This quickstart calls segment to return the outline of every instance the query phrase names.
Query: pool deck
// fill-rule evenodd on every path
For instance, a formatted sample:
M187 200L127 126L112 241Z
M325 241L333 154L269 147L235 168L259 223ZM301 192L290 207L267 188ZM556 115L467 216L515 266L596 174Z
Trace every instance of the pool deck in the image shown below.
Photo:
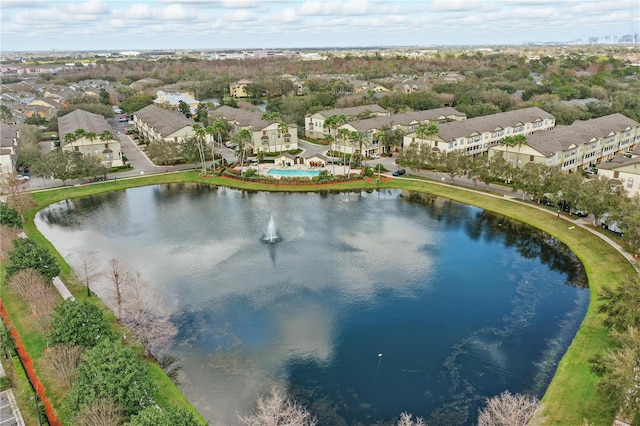
M270 176L278 179L282 177L281 175L273 174L268 174L267 172L272 169L283 170L316 171L320 171L327 170L330 174L341 175L348 175L354 173L360 173L360 169L352 168L348 166L333 166L329 164L324 167L310 167L304 164L297 164L290 166L281 166L270 163L260 163L258 164L254 163L247 166L239 167L235 168L244 172L248 169L254 169L261 175Z

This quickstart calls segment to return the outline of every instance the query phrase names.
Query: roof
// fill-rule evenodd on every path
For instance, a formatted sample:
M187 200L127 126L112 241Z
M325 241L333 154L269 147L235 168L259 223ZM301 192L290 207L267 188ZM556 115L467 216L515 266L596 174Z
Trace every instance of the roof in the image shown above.
M58 119L59 134L62 146L64 145L65 135L70 133L74 133L77 129L83 129L87 132L92 132L98 135L102 134L105 130L113 133L113 129L109 125L103 116L79 109L77 109L70 113L63 116Z
M253 130L261 130L275 123L279 123L279 120L263 120L262 118L263 114L250 111L240 108L234 108L224 105L212 111L210 115L221 117L227 121L235 121L242 127L249 127ZM293 124L286 124L291 129L297 128L297 125Z
M9 147L13 147L15 144L15 140L17 137L17 133L20 125L14 124L0 123L0 146L5 148Z
M460 116L464 118L465 114L458 111L455 108L449 107L427 110L410 112L388 116L380 116L362 120L349 122L348 124L355 129L361 131L365 131L373 129L380 129L386 126L397 125L409 126L414 123L422 123L426 121L434 121L443 120L453 116Z
M151 104L133 114L163 136L167 136L187 126L192 126L195 122L192 118L188 118L178 111L171 110Z
M572 145L577 146L588 143L594 139L598 139L609 135L613 133L620 133L627 129L640 126L640 124L629 118L619 113L584 121L576 121L568 126L557 126L555 129L544 132L535 133L527 137L527 144L534 149L546 156L550 156L558 152L569 149Z
M554 116L537 107L531 107L520 109L458 121L443 123L438 125L439 130L438 134L443 140L448 141L463 137L467 137L475 133L479 134L509 127L514 127L524 124L546 119L554 120Z
M388 114L388 111L376 104L369 105L360 106L344 108L339 108L328 110L316 112L326 118L330 117L334 115L344 115L348 117L354 117L368 111L368 112L382 114Z
M615 157L611 162L598 164L598 169L613 170L619 169L627 166L636 164L640 164L640 157L629 158L623 156L619 157Z

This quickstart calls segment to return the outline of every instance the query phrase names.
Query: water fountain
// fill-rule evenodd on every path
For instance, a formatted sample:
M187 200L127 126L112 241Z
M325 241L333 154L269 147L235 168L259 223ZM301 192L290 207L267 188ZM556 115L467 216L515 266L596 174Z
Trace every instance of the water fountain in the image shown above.
M267 232L263 238L263 241L272 244L277 242L280 241L280 237L278 235L276 231L276 227L273 215L271 215L267 228Z

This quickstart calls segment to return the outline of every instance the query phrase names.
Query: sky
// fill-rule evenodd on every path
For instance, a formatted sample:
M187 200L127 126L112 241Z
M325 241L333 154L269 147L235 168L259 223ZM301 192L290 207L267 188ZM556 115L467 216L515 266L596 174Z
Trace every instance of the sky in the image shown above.
M624 34L640 34L640 0L393 0L313 0L301 1L279 0L45 0L0 0L0 50L5 51L68 51L179 49L242 49L405 46L521 44L525 42L556 42L588 41L589 37L600 37L600 42L613 41Z

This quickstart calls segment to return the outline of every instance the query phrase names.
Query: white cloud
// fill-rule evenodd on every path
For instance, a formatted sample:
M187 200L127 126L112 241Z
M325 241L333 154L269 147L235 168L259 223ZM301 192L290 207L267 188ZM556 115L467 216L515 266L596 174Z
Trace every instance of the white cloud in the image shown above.
M237 22L249 22L256 20L255 14L243 9L235 10L230 12L226 12L223 19L226 21Z
M101 14L109 14L109 9L107 5L104 1L96 0L90 0L86 2L76 3L65 3L60 6L61 10L66 13L73 14L92 15Z

